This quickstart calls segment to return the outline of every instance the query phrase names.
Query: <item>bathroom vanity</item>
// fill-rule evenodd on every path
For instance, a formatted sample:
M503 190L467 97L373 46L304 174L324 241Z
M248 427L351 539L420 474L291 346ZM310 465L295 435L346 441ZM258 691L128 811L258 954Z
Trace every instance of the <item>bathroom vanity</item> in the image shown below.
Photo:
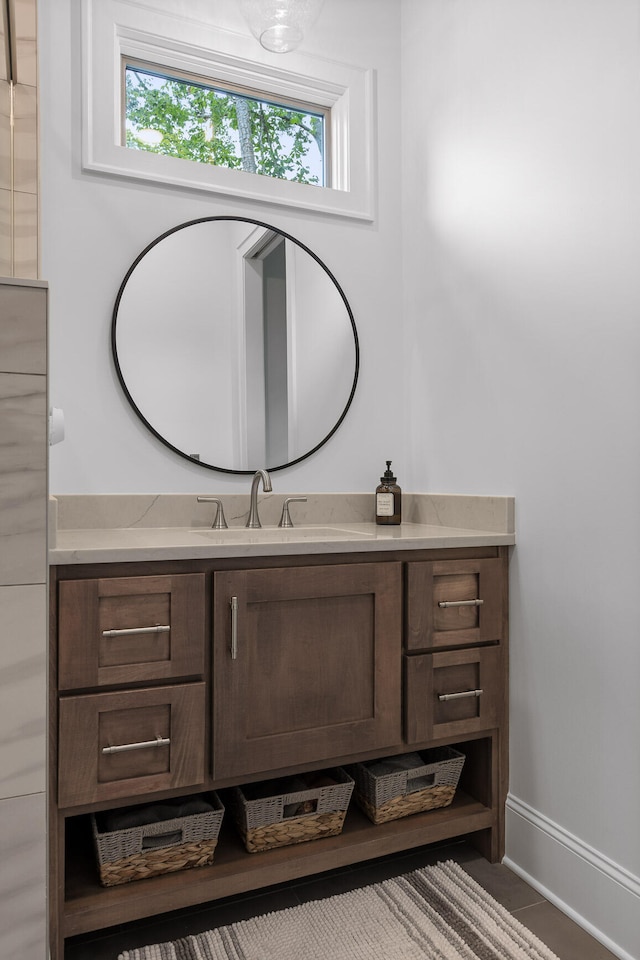
M345 502L313 496L294 530L277 529L265 500L262 530L211 530L195 498L111 498L108 508L96 498L60 498L51 561L50 833L52 960L63 960L66 938L462 835L493 862L503 857L507 762L507 575L509 547L514 541L511 498L405 498L405 514L415 519L396 528L379 528L366 520L371 498L354 496L347 514ZM436 746L453 745L467 757L452 806L374 826L352 802L342 835L253 854L247 853L229 817L225 817L212 865L103 889L99 884L88 814L216 789L250 782ZM246 503L228 506L227 515L240 515Z

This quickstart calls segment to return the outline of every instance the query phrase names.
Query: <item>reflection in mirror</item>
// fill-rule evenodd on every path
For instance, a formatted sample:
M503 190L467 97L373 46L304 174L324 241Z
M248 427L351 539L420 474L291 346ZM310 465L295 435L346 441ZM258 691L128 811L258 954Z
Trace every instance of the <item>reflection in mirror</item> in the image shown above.
M112 325L112 346L118 376L134 409L152 432L174 451L209 468L235 473L249 473L265 466L272 471L302 460L328 440L346 415L357 383L359 354L357 334L350 307L337 281L315 254L291 236L267 224L243 218L211 217L185 223L162 235L142 252L126 275L117 296Z

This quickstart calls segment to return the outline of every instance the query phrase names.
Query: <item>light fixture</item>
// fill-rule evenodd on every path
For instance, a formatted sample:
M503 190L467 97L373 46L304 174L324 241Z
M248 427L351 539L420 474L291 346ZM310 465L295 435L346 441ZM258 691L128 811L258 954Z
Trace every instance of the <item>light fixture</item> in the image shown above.
M308 27L315 21L324 0L240 0L240 7L252 33L264 48L272 52L285 53L295 49L301 42Z

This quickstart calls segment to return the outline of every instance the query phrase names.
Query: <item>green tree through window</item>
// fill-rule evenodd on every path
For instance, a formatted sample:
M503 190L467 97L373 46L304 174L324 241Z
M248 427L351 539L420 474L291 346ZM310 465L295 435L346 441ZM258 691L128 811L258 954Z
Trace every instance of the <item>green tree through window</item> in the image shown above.
M125 70L126 90L126 147L304 183L324 185L324 116L298 107L278 104L242 93L212 87L203 83L161 75L128 63Z

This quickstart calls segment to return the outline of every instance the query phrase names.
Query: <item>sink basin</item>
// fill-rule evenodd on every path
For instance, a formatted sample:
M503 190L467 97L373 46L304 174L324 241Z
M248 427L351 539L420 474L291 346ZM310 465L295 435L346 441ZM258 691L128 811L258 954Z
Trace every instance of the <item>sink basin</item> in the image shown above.
M276 543L296 541L322 541L363 539L370 538L372 534L362 531L357 531L346 527L332 526L306 526L300 525L292 528L268 527L257 528L235 527L222 530L212 529L195 531L198 535L219 543Z

